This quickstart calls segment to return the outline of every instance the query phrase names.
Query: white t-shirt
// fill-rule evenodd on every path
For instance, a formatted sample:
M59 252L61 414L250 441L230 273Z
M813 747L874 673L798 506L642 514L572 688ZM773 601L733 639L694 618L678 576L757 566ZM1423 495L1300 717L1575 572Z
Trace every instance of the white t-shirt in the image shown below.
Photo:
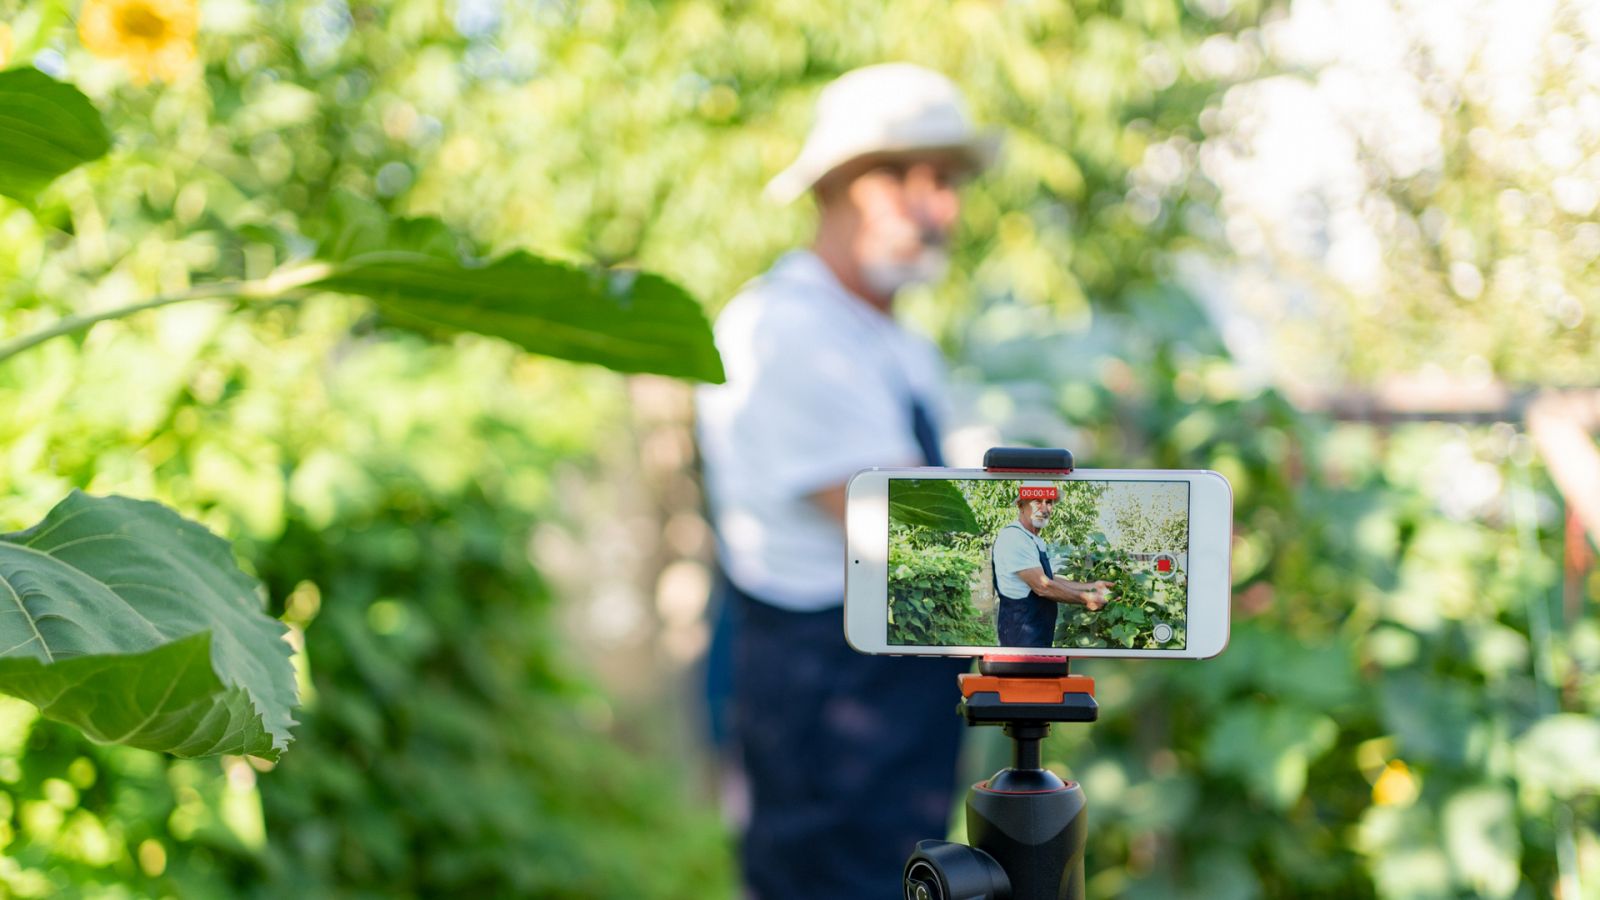
M910 424L913 395L921 401L936 426L945 419L945 368L936 346L909 332L863 300L848 292L819 258L806 250L784 255L767 274L748 284L720 315L713 330L727 376L726 384L701 387L697 393L697 424L721 558L731 580L748 594L789 610L812 611L841 605L844 585L844 538L842 528L807 497L869 467L922 465L924 461Z
M1030 593L1030 587L1015 574L1026 569L1040 568L1040 552L1047 552L1047 547L1043 539L1027 530L1018 522L1011 522L996 535L993 548L993 557L998 588L1002 596L1014 599L1022 599Z

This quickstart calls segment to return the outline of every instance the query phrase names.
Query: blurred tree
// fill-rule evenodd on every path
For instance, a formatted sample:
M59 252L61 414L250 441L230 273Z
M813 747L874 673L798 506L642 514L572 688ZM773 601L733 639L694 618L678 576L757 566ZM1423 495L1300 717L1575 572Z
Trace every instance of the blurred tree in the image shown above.
M1201 168L1220 188L1220 224L1239 260L1227 266L1237 307L1275 325L1269 355L1279 375L1324 387L1346 380L1370 381L1427 367L1480 383L1492 376L1517 383L1592 384L1597 365L1595 322L1600 315L1600 102L1600 67L1594 63L1600 23L1591 4L1559 0L1526 9L1478 2L1447 11L1409 4L1374 4L1356 8L1298 3L1269 23L1249 51L1291 74L1230 88L1209 116Z

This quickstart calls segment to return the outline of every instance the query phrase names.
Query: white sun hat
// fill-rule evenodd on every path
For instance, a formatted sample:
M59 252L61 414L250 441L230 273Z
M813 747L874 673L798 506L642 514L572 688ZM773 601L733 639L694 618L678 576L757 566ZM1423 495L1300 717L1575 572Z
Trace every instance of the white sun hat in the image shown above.
M886 63L855 69L841 76L824 88L818 101L814 123L797 160L768 183L765 193L779 203L791 202L840 165L869 154L920 151L954 151L969 156L974 169L988 168L998 152L1000 137L998 132L977 130L966 113L960 92L948 78L927 68L909 63Z

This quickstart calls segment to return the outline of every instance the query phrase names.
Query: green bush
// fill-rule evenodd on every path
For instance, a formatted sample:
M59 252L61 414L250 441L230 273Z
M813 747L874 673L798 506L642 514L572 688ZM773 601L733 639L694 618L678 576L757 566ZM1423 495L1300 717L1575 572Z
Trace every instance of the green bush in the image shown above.
M973 577L981 568L969 551L933 546L912 549L903 541L891 541L889 560L889 643L929 646L994 646L997 642L993 615L983 616L972 604Z
M333 298L270 317L293 340L256 340L259 321L215 319L208 339L234 352L173 358L137 329L115 334L108 351L91 355L67 342L42 347L30 362L45 380L79 375L130 406L151 396L140 376L177 368L179 384L216 386L201 399L183 389L164 395L149 430L57 400L32 404L9 422L59 461L55 473L21 480L7 507L18 522L38 515L23 498L58 494L69 485L104 491L109 471L235 538L243 563L266 583L272 608L297 634L303 697L294 744L275 767L261 772L240 759L181 761L127 748L99 746L13 700L0 706L0 896L334 897L512 895L563 898L726 896L733 891L725 832L714 813L685 794L683 767L650 723L624 720L560 637L554 597L528 559L529 534L541 523L562 521L554 484L562 471L586 478L587 451L626 407L615 376L527 358L496 342L465 338L448 347L351 333L358 308ZM0 372L0 395L14 400L25 390Z
M1096 532L1085 542L1076 546L1056 545L1051 548L1055 574L1073 581L1109 581L1112 600L1094 613L1079 605L1063 605L1054 639L1055 646L1085 648L1156 649L1182 647L1186 638L1186 573L1179 569L1169 581L1158 577L1145 565L1133 559L1127 549L1110 547L1104 534ZM1157 623L1170 624L1174 635L1166 642L1156 641L1153 631Z
M272 893L464 896L514 895L551 898L682 897L727 881L722 829L712 817L690 812L657 763L616 743L607 699L593 690L550 626L552 597L522 551L531 521L476 488L440 494L388 478L376 504L320 527L297 517L263 554L263 575L275 597L292 599L318 585L322 608L305 630L315 702L306 710L294 750L269 776L261 797L269 841L261 863L271 873ZM249 883L248 871L235 871L235 884Z
M590 688L548 627L552 597L520 552L529 521L474 489L436 494L399 480L358 514L315 526L295 516L257 558L282 614L304 627L311 688L292 750L270 771L256 772L241 760L178 761L127 748L99 746L13 700L0 705L0 718L23 740L13 753L0 742L0 844L19 869L0 872L0 895L69 896L121 889L135 896L228 897L524 896L545 898L674 897L731 892L723 830L713 816L692 810L659 762L617 744L606 698Z

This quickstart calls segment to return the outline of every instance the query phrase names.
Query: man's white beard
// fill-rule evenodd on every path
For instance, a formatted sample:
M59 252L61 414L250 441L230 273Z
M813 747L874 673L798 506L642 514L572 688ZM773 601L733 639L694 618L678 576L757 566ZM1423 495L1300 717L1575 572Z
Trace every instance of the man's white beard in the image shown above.
M948 268L948 254L941 246L925 245L922 251L913 259L908 261L870 262L864 263L861 270L862 278L869 289L882 296L893 296L907 286L934 282L943 277Z
M1035 515L1030 518L1030 520L1036 530L1041 530L1048 523L1048 516L1040 515Z

